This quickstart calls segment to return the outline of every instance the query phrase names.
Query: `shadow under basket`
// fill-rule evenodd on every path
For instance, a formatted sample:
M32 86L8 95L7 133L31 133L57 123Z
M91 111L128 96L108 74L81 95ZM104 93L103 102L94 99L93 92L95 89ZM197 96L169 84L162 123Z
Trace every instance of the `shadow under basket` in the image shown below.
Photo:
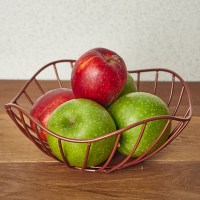
M117 170L125 168L142 162L151 157L167 146L169 144L179 135L189 122L192 116L192 108L190 91L187 85L181 77L176 73L170 70L161 68L157 68L137 70L128 71L133 77L137 85L138 91L148 92L158 96L166 103L170 111L170 116L158 116L135 123L116 131L100 137L87 140L81 140L62 137L54 133L46 128L30 115L30 111L35 101L42 95L48 91L59 87L70 88L70 77L65 77L73 67L75 60L57 60L46 65L36 72L18 93L16 97L11 102L6 104L5 108L8 114L13 121L24 135L29 139L43 152L54 159L59 160L52 154L47 142L44 142L41 138L39 132L41 129L56 137L57 137L59 146L63 161L59 161L64 163L67 167L88 171L103 172L108 173ZM116 135L116 141L112 151L107 160L99 166L91 167L86 167L88 157L92 143L112 136ZM156 140L140 157L134 158L132 156L140 142L146 126L150 122L156 120L163 120L163 119L167 120L167 124L160 133ZM79 143L83 143L87 146L84 161L81 168L71 166L65 158L62 147L62 142L65 141ZM136 127L137 126L142 126L141 131L136 143L130 155L126 156L122 155L117 152L117 148L119 144L121 134L126 130ZM170 134L167 140L159 148L152 152L151 149L157 144L170 123L172 125ZM41 79L41 78L45 77L45 73L51 76L54 80L49 80L47 85L46 81ZM30 124L31 122L36 125L36 129L33 130ZM147 77L154 81L142 81L147 79ZM162 77L168 80L167 82L162 81Z

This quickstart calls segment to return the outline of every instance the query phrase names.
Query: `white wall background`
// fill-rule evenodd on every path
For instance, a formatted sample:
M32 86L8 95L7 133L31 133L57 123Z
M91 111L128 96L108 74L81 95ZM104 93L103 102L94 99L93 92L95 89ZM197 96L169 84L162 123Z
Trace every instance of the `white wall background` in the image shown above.
M200 81L200 0L41 0L37 1L31 0L0 0L0 79L29 79L32 74L45 64L51 61L66 58L72 58L77 59L81 54L90 49L96 47L104 47L113 50L123 57L127 65L128 69L134 69L154 67L163 67L171 69L177 72L187 81ZM51 78L47 76L43 78Z

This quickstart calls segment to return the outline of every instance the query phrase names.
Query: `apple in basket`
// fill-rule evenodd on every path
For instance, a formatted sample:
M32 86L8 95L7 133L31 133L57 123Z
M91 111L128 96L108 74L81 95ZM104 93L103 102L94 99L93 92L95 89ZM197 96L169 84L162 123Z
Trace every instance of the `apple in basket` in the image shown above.
M116 130L116 126L114 121L108 112L104 107L97 103L91 100L87 99L80 99L74 99L64 103L54 110L48 121L48 129L60 136L67 138L74 139L78 139L83 141L86 143L77 143L73 141L61 141L63 152L65 158L70 165L78 167L83 167L86 155L88 142L85 142L85 140L97 138L112 132ZM108 158L111 153L114 146L116 139L115 135L91 143L89 152L87 162L85 166L88 167L95 166L103 162ZM56 136L47 133L47 141L52 152L59 160L63 160L61 151L60 151L58 139Z
M81 56L76 62L73 68L71 77L72 87L73 92L76 98L83 98L90 99L106 107L110 104L115 100L116 100L119 95L123 89L126 82L127 75L127 71L126 66L123 60L119 55L114 52L104 48L95 48L88 51Z
M63 103L74 98L74 97L73 93L71 89L63 88L57 88L55 89L50 91L41 96L35 103L32 108L30 114L35 118L45 127L47 127L47 123L50 116L55 109ZM46 132L42 130L39 130L39 133L43 141L47 141L46 136ZM30 123L33 130L36 130L36 126L34 122L32 120Z
M119 96L120 97L125 95L126 94L134 92L137 92L137 87L135 82L133 78L129 72L127 72L127 79L124 87L122 91Z
M125 127L129 125L155 116L159 116L163 115L167 116L169 115L169 111L165 103L158 97L152 94L144 92L134 92L121 97L112 104L108 109L108 110L116 123L118 129ZM171 123L167 124L167 119L158 119L160 120L151 121L147 123L143 135L137 148L131 157L138 157L142 155L157 139L166 125L166 129L162 136L156 144L149 153L153 152L155 150L163 144L169 136L171 127ZM125 155L129 155L134 147L136 143L142 129L143 125L139 125L135 127L123 132L120 139L120 145L118 148L119 152Z

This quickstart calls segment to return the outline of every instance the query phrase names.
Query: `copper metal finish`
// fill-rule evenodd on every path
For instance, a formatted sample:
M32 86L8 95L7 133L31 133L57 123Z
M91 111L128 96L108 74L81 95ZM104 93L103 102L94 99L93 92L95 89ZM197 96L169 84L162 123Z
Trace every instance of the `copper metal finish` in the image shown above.
M47 143L42 140L38 131L41 129L58 138L58 143L63 160L62 162L68 167L79 169L69 164L64 155L62 147L62 142L67 141L77 143L85 143L87 147L85 158L81 169L86 171L105 172L107 173L134 165L144 161L160 151L169 144L177 137L190 121L192 116L192 107L190 90L182 78L176 73L170 70L160 68L136 70L129 71L135 78L139 92L142 91L142 74L148 74L155 77L153 87L151 85L151 93L157 95L158 93L160 81L159 76L162 73L168 74L171 78L171 87L166 95L167 99L164 100L169 108L171 113L170 116L157 116L135 123L116 131L100 137L87 140L81 140L63 137L49 130L43 126L34 118L29 113L31 106L35 103L28 91L30 85L34 85L37 89L39 95L45 94L45 90L40 83L40 80L37 79L39 74L43 73L48 68L53 68L53 73L58 86L55 87L65 87L62 83L62 81L59 76L58 64L62 63L72 68L75 60L57 60L59 61L52 62L46 65L36 72L28 82L24 86L13 100L4 106L9 116L25 136L33 142L41 151L57 160L58 160L52 153ZM113 135L118 135L113 149L108 159L104 163L99 166L86 168L86 164L92 143L112 136ZM144 154L137 158L132 158L131 156L138 147L146 126L151 121L156 120L160 120L162 119L166 119L167 123L157 139L148 149ZM117 151L121 134L123 131L142 125L141 131L136 143L129 156L120 155ZM172 122L172 127L171 132L166 142L155 151L151 153L148 153L159 140L170 122ZM30 105L29 110L25 110L24 105L20 105L20 99L25 97ZM185 105L184 103L185 111L181 114L177 114L182 104L182 99L185 98ZM37 129L34 131L30 125L30 121L36 124ZM180 94L178 99L174 99L174 92L178 92ZM179 88L175 90L176 85L179 85Z

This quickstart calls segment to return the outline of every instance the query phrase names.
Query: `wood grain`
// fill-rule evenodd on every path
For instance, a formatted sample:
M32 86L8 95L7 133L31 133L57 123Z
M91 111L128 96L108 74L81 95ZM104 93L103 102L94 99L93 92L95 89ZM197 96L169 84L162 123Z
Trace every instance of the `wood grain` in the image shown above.
M165 199L186 199L191 200L200 199L200 136L199 132L200 128L200 101L199 94L200 82L193 82L188 84L191 90L193 101L194 116L189 124L179 136L169 145L163 150L150 159L142 163L132 167L109 174L83 172L71 169L45 155L17 129L4 110L3 106L11 100L25 83L27 81L18 81L0 80L0 93L2 94L0 98L0 136L1 140L0 151L0 199L81 199ZM167 98L167 91L170 83L163 83L160 84L162 96ZM55 83L51 81L41 81L47 91L55 87ZM144 90L150 88L151 82L143 82L142 86ZM29 92L34 93L32 98L37 99L36 88ZM183 99L181 112L188 103ZM28 102L22 102L28 107ZM70 82L66 82L66 86L69 86Z
M16 199L23 200L27 199L31 200L38 199L53 199L57 200L64 199L82 199L86 200L95 199L121 199L131 200L134 199L143 199L166 200L177 199L200 200L200 162L194 162L145 162L145 163L120 171L109 174L94 173L70 170L66 169L66 167L58 163L24 163L0 164L0 175L1 179L0 186L1 188L0 199Z

